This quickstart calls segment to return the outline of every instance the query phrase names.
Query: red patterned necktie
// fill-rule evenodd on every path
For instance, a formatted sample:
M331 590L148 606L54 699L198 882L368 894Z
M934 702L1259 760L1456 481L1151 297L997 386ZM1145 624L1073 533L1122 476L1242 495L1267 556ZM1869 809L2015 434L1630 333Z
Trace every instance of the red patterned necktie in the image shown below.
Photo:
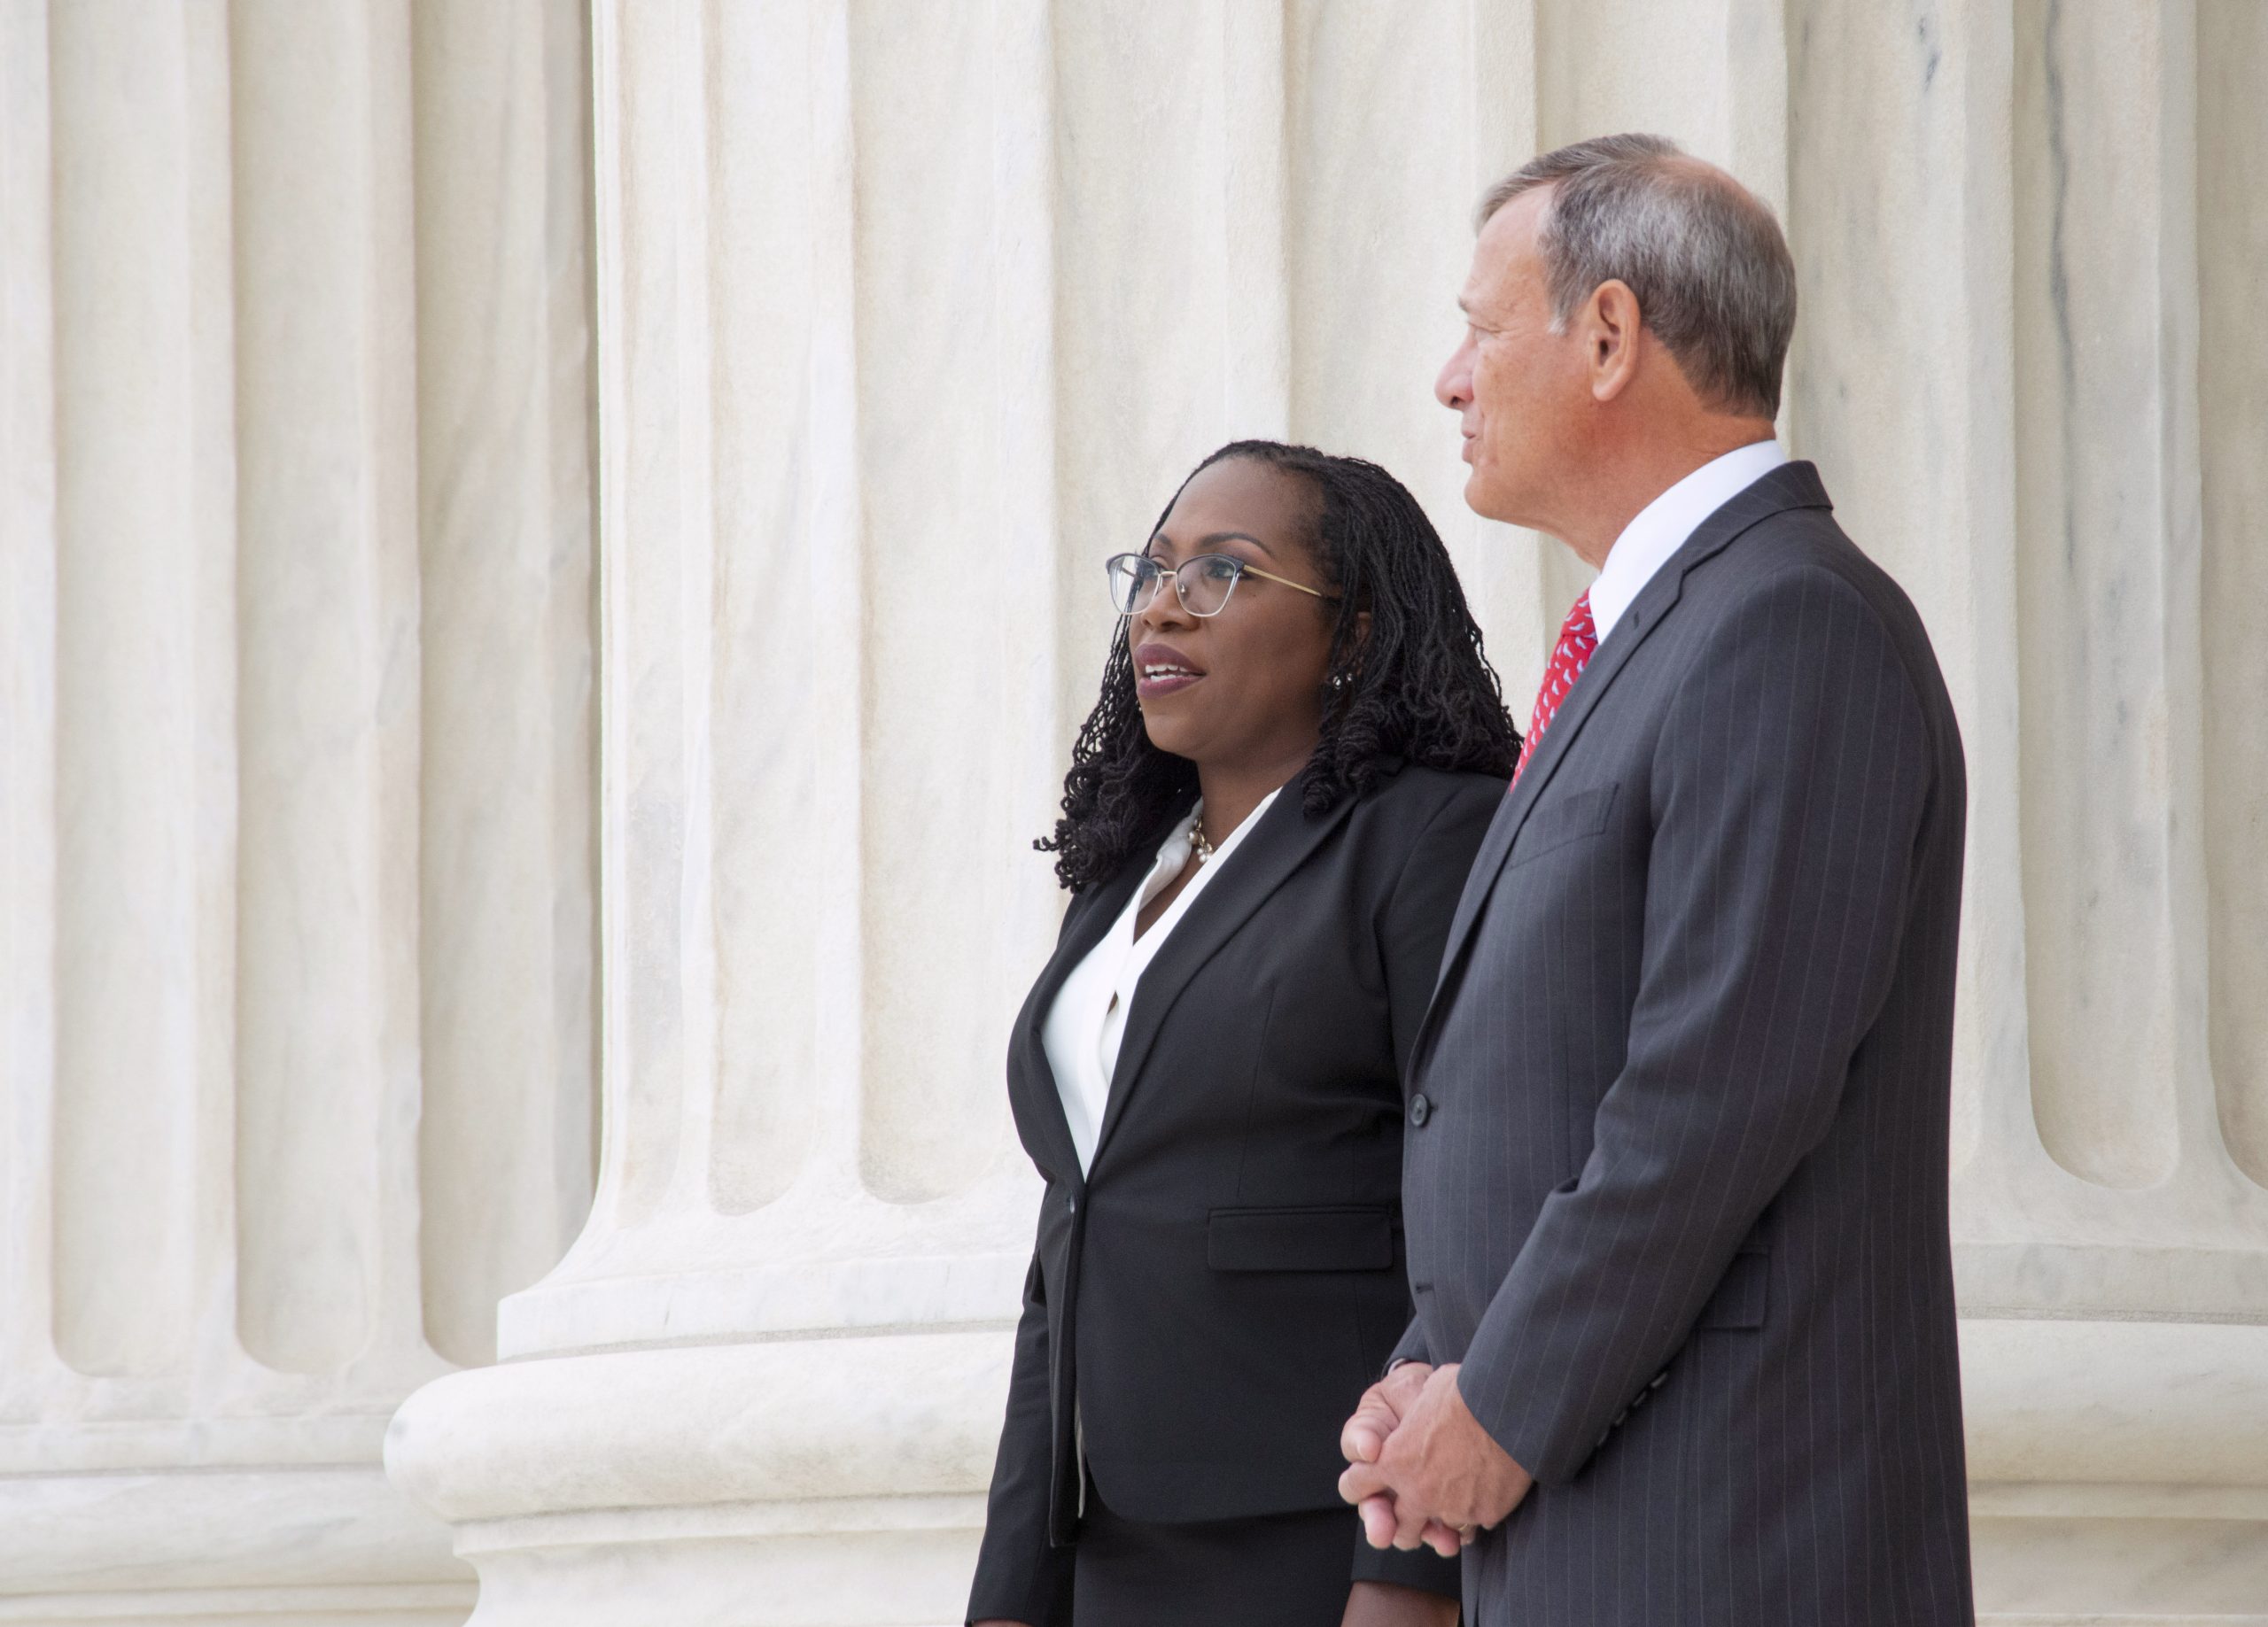
M1530 723L1511 782L1515 786L1535 747L1598 646L1587 590L1575 602L1565 622L1544 678L1538 691Z

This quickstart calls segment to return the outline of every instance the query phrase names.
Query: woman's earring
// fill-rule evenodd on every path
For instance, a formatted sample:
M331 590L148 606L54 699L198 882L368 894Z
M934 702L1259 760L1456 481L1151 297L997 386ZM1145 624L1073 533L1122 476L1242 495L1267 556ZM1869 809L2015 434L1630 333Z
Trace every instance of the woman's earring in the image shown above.
M1348 684L1348 677L1343 671L1332 676L1328 681L1328 687L1335 693L1344 691Z

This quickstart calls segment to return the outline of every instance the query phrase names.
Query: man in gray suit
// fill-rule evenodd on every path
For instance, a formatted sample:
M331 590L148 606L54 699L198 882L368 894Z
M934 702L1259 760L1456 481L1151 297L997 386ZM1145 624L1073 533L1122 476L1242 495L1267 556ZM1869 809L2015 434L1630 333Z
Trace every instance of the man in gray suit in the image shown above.
M1960 736L1930 646L1908 600L1837 528L1815 469L1783 459L1771 438L1795 304L1792 262L1771 213L1728 176L1657 138L1621 136L1540 157L1489 193L1463 304L1470 327L1436 391L1462 417L1474 509L1556 537L1600 572L1562 631L1518 771L1468 880L1410 1070L1404 1216L1417 1313L1392 1367L1347 1426L1345 1491L1374 1542L1462 1550L1468 1623L1778 1627L1972 1622L1955 1317L1946 1215L1950 1053L1966 790Z

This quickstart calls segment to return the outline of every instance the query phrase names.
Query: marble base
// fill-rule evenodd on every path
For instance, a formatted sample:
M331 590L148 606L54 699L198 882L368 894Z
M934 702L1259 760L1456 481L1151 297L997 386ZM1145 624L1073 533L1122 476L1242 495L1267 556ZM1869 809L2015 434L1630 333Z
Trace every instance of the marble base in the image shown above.
M2042 1627L2051 1623L2151 1623L2151 1627L2210 1622L2217 1627L2268 1627L2268 1499L2200 1498L2187 1488L2109 1488L2092 1486L1982 1487L1973 1489L1972 1535L1979 1623Z
M1979 1620L2000 1627L2268 1627L2268 1328L2254 1325L2029 1319L1964 1319L1962 1339L1974 1561Z
M620 1627L666 1619L675 1627L903 1627L957 1621L975 1548L1004 1392L1008 1333L947 1329L604 1352L515 1361L446 1377L413 1396L389 1431L386 1462L396 1484L457 1527L457 1553L478 1571L483 1589L473 1627ZM1991 1623L2268 1627L2268 1330L2246 1325L1971 1318L1962 1329L1980 1617Z
M131 1623L133 1627L457 1627L475 1603L473 1571L450 1551L450 1531L390 1487L376 1463L313 1468L282 1465L153 1473L35 1475L0 1479L0 1624Z
M0 1600L0 1622L13 1627L66 1627L94 1622L135 1627L462 1627L473 1604L474 1588L470 1583L424 1586L362 1586L89 1593L58 1599Z
M521 1360L454 1375L416 1393L389 1431L385 1460L396 1484L458 1526L457 1551L482 1579L475 1627L615 1627L666 1620L674 1627L923 1627L960 1620L1006 1392L1010 1332L954 1330L624 1351Z
M479 1609L467 1627L643 1627L658 1620L680 1627L943 1627L960 1623L982 1526L982 1498L860 1499L833 1508L726 1507L576 1520L512 1522L468 1531L462 1549L482 1574Z

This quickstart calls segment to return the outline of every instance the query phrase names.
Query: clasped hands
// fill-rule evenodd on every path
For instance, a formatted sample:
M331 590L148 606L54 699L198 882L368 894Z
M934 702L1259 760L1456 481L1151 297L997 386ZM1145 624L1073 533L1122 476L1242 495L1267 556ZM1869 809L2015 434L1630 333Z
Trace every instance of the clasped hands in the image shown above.
M1492 1529L1511 1513L1533 1486L1532 1477L1493 1438L1467 1409L1456 1383L1458 1366L1406 1362L1369 1388L1342 1429L1341 1450L1350 1465L1339 1480L1341 1496L1357 1508L1371 1546L1413 1550L1422 1544L1449 1558L1479 1530Z

